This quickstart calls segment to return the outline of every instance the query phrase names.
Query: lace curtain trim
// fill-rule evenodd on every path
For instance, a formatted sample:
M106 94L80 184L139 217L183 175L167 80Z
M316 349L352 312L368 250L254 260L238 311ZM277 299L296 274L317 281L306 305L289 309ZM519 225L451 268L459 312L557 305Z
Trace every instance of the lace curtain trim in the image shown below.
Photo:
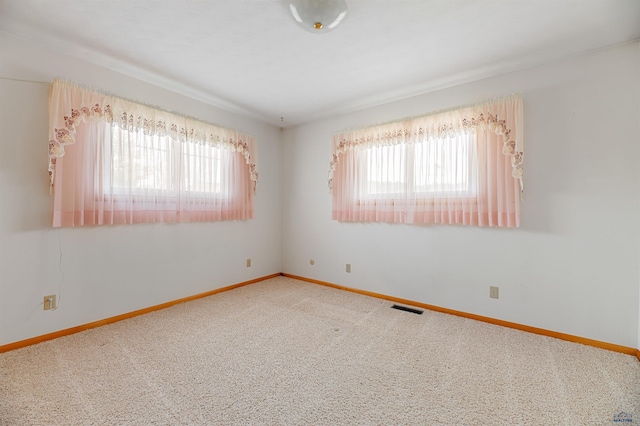
M376 146L390 146L403 143L412 144L428 138L443 138L463 133L474 133L480 130L486 130L504 136L502 154L511 156L512 176L519 180L521 191L523 190L523 159L522 124L523 120L522 101L520 94L507 97L482 103L474 106L459 108L404 120L365 128L339 132L333 135L333 149L328 181L329 189L332 190L333 176L341 154L356 149L365 149Z
M76 126L89 120L101 120L131 132L142 130L145 135L169 136L173 141L187 142L225 148L243 155L250 170L250 176L255 192L258 180L257 159L257 151L254 138L231 129L227 129L117 97L84 88L63 80L54 80L51 87L50 100L50 108L55 108L57 112L51 115L49 142L49 169L50 189L52 191L57 158L63 157L65 153L65 146L75 144Z

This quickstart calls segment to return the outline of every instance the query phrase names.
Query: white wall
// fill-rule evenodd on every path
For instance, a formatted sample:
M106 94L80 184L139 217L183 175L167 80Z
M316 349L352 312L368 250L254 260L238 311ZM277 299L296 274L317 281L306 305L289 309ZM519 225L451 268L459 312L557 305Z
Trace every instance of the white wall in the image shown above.
M640 232L639 127L640 61L638 41L531 69L520 71L285 130L283 143L283 264L284 272L537 327L632 347L639 347L639 254ZM330 133L346 128L359 127L521 91L525 106L525 199L522 204L521 228L514 230L448 226L418 226L391 224L349 224L330 220L331 200L326 181L330 156ZM500 300L488 299L488 286L500 286ZM352 274L345 273L345 263L352 263Z
M166 90L12 37L0 32L0 165L0 345L67 328L281 271L280 129L226 112ZM199 224L152 224L77 228L52 230L52 198L47 194L48 84L54 77L63 77L91 86L255 135L259 144L260 176L253 220ZM43 296L56 293L61 296L58 311L43 311ZM58 266L60 246L63 254L62 265L64 280ZM245 268L246 258L252 258L252 268ZM12 81L6 78L37 81L33 82Z
M220 110L181 95L0 33L0 256L0 345L51 332L280 271L632 347L640 347L640 225L637 219L640 208L640 123L640 43L632 43L529 70L517 72L286 130L283 134L275 127ZM197 224L117 226L52 230L47 174L47 83L59 76L253 134L258 138L260 153L260 182L256 199L256 220ZM474 102L517 91L522 93L525 101L525 199L522 205L522 228L515 230L376 224L349 224L330 221L331 200L326 186L331 132ZM42 311L43 295L61 294L60 307L56 312ZM488 299L488 285L500 285L500 300ZM62 247L64 280L57 264ZM352 274L344 273L344 263L352 263ZM253 258L253 267L245 268L244 259ZM5 78L38 81L42 83L12 81Z

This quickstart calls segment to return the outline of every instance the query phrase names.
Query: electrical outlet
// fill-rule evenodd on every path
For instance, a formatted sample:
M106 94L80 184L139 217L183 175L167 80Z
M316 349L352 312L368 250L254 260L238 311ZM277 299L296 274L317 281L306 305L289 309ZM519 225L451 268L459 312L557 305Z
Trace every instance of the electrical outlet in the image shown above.
M50 295L44 297L44 310L51 310L56 309L56 295Z
M494 286L490 286L490 288L489 297L495 299L499 299L499 287Z
M247 268L251 267L251 259L247 259L246 262L246 266Z
M346 271L347 273L351 273L351 264L346 264Z

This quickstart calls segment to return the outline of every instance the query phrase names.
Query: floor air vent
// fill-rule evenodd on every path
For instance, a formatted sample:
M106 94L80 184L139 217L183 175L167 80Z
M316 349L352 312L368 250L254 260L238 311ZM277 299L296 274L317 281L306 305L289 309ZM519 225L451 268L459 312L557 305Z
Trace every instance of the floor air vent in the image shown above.
M424 312L423 310L402 306L394 304L393 306L392 304L392 308L395 309L412 313L420 315Z

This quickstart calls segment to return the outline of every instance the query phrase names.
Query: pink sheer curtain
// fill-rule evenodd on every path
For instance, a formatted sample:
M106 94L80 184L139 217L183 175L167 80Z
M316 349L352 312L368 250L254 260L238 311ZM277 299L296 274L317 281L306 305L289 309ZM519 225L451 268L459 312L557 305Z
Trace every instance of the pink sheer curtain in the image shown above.
M68 82L57 80L52 83L50 95L50 122L49 169L51 189L54 196L53 227L156 222L201 222L253 218L253 197L258 178L255 140L250 136L123 99L80 87Z
M472 106L460 108L367 128L336 133L332 142L333 154L330 166L329 181L333 199L332 218L339 221L433 224L454 224L478 226L514 227L520 226L520 197L522 189L523 134L523 109L521 96L515 95Z

